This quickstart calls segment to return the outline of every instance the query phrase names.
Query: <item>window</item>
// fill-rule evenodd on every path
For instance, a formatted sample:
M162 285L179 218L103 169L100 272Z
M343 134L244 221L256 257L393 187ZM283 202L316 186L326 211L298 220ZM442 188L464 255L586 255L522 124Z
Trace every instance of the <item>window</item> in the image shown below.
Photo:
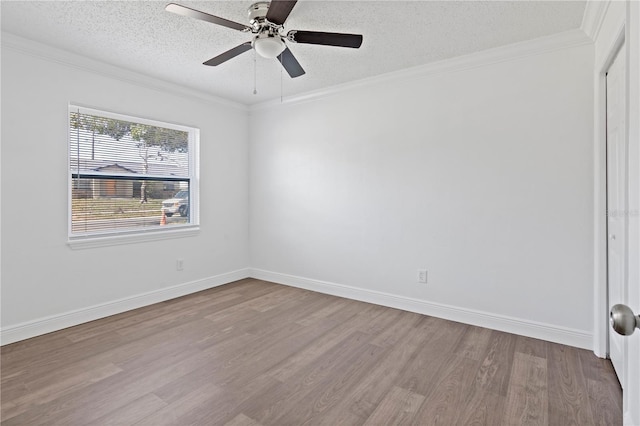
M115 242L129 236L159 238L196 230L198 223L198 172L197 158L199 129L126 116L74 106L69 107L69 240L72 247L76 241L105 240Z

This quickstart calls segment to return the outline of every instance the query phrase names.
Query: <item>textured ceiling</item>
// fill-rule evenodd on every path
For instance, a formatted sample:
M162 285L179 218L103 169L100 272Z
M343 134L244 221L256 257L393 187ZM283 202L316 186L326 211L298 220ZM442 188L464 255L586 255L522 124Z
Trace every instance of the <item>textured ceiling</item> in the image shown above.
M284 96L299 94L491 48L580 28L586 1L333 1L299 0L285 24L287 30L295 29L363 34L364 40L360 50L303 44L290 44L290 48L306 71L306 75L292 80L276 61L257 57L256 70L258 95L254 95L254 52L250 51L217 67L206 67L201 63L250 39L249 34L166 12L164 8L168 1L3 1L1 5L2 30L23 37L244 104L253 104ZM246 10L254 1L190 1L172 0L177 3L241 23L247 23Z

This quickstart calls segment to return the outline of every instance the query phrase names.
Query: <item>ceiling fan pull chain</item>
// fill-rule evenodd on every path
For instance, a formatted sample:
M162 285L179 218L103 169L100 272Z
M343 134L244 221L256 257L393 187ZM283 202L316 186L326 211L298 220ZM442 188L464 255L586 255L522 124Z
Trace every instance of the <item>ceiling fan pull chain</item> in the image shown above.
M283 72L282 55L279 56L281 63L280 70L281 96L281 105L283 102Z
M253 94L256 95L257 95L257 71L256 56L256 52L254 48L254 56L253 60L254 64L254 87Z

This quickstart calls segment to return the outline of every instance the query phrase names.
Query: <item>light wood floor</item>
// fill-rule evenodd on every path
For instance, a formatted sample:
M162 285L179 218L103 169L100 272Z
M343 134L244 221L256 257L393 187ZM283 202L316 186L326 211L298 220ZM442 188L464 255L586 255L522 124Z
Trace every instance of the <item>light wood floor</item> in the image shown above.
M621 425L621 391L610 364L588 351L411 313L249 279L2 347L1 381L2 425L264 425L406 425L453 424L504 425Z

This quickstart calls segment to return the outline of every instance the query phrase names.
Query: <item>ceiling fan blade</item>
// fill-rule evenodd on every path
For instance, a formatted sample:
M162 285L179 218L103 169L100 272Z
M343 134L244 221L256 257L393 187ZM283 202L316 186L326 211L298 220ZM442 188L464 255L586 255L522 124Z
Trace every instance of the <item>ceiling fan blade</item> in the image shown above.
M247 51L252 49L252 42L246 42L219 55L203 63L205 65L212 66L216 66L221 64Z
M291 11L297 2L297 0L272 0L270 4L266 15L266 19L271 22L275 24L280 25L284 24Z
M292 78L295 78L305 74L305 72L290 50L287 47L277 58L281 63L284 68Z
M209 14L174 3L169 3L165 8L165 10L179 15L197 19L241 31L249 31L252 29L245 25Z
M355 34L335 33L291 30L287 35L288 39L297 43L301 43L322 45L326 45L342 47L357 48L361 46L364 36Z

